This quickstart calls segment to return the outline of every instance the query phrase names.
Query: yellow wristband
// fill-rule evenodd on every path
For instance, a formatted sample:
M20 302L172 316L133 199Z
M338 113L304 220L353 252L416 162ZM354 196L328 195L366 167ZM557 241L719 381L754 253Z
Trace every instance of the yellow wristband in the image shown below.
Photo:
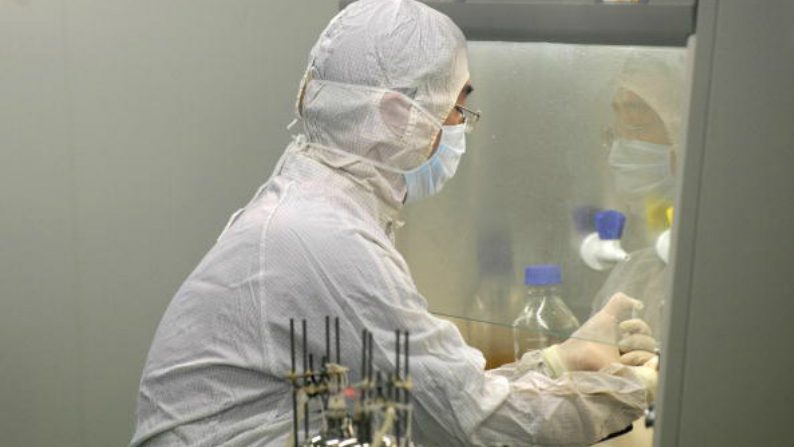
M542 356L546 364L552 373L552 378L557 378L561 376L567 369L559 353L558 345L552 345L551 347L547 348L542 351Z

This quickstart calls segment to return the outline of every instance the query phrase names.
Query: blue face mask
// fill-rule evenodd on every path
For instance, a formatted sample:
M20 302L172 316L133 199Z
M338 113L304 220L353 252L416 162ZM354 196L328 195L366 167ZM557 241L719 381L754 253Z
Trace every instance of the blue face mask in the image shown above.
M405 203L414 202L438 193L446 182L454 176L462 156L465 152L465 124L443 126L439 145L436 151L430 158L415 169L403 174L407 188Z

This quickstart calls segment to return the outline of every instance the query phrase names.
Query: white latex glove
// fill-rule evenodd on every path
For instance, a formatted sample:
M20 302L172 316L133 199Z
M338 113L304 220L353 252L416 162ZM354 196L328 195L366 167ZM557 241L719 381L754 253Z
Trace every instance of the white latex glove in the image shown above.
M621 336L618 345L621 355L620 362L631 367L636 376L643 382L647 391L647 400L650 404L655 400L658 378L659 357L655 352L657 342L652 336L652 330L645 321L637 318L623 321L618 325Z
M619 362L620 354L617 344L619 331L618 326L620 322L630 317L633 311L640 310L643 306L641 302L621 293L617 293L611 297L605 306L588 320L567 340L559 345L555 345L543 351L543 358L556 377L567 371L597 371L613 363Z
M641 366L636 366L630 367L635 374L642 382L644 384L647 391L647 402L650 403L655 400L656 392L658 381L658 371L659 361L658 355L652 355L652 358L647 362Z
M621 336L618 342L618 347L621 354L620 362L630 366L640 366L645 364L651 360L656 356L655 351L657 346L657 342L653 337L650 328L646 322L636 318L620 322L619 327Z

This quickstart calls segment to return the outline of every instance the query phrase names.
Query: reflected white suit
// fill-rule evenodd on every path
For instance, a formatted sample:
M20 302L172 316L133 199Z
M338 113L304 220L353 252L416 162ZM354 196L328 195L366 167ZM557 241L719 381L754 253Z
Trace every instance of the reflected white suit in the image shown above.
M298 103L303 135L288 147L273 175L228 228L173 298L158 328L141 380L134 446L283 446L291 427L291 389L285 377L289 367L289 317L309 320L311 351L324 353L324 316L341 316L342 363L357 366L361 328L373 330L375 366L385 370L392 369L394 329L405 329L411 332L411 367L414 380L414 435L420 445L584 445L624 428L643 413L646 390L629 369L616 365L601 372L572 372L551 380L539 353L528 353L520 363L485 372L482 353L466 345L455 326L428 313L426 300L418 293L403 257L395 249L393 237L397 215L406 192L402 176L364 161L360 157L400 170L412 169L428 158L439 128L468 77L464 36L448 18L425 6L410 0L361 0L344 9L329 25L313 48Z

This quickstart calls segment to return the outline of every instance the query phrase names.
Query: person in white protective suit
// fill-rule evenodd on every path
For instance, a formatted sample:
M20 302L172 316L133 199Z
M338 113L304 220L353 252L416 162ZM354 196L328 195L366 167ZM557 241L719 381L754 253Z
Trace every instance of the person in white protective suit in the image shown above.
M403 203L433 194L452 176L465 148L464 128L475 118L462 114L470 88L465 36L446 16L414 0L359 0L340 12L322 33L311 52L308 68L300 86L297 107L300 133L286 149L273 174L244 209L234 215L217 242L177 292L160 322L142 374L133 446L283 446L291 430L291 386L285 377L290 367L289 318L309 320L309 341L323 342L322 322L325 316L341 316L342 364L357 365L363 327L373 332L375 368L392 369L394 329L410 330L414 440L420 445L453 446L476 445L586 445L622 429L642 414L646 404L646 369L619 365L617 347L573 338L548 351L528 353L518 362L485 372L483 354L466 345L455 325L431 315L393 241L396 217ZM589 331L614 332L617 323L635 307L636 301L618 294L605 308L582 326ZM323 346L310 344L310 351L323 352ZM354 367L352 381L360 380Z
M662 231L669 228L675 185L676 159L680 158L679 150L680 126L684 85L684 55L666 51L646 49L632 52L627 58L617 80L613 103L615 124L607 160L612 172L618 194L622 199L630 216L629 225L643 226L642 248L633 250L628 259L617 264L596 296L593 307L595 313L617 292L629 294L644 303L643 322L629 322L624 325L634 325L634 333L622 340L623 362L630 365L642 364L653 358L657 343L651 334L658 334L661 324L663 306L668 284L667 262L654 244Z

